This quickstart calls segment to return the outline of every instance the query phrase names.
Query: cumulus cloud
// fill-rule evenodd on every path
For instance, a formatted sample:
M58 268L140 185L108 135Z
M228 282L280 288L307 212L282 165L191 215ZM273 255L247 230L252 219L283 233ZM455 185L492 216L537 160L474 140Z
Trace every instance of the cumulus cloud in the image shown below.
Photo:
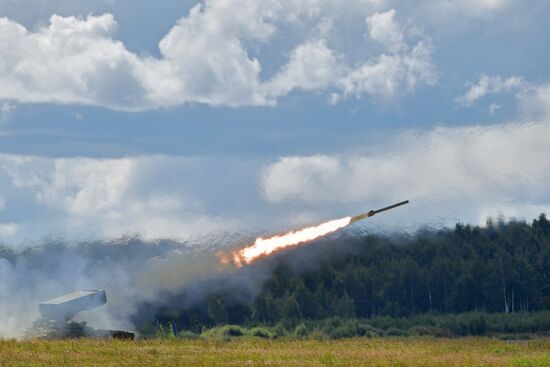
M321 90L331 86L340 79L341 75L345 72L334 52L328 48L326 40L317 40L300 45L291 53L289 62L283 68L270 82L267 87L270 94L279 96L288 94L291 91L298 88L304 90Z
M390 54L383 53L356 66L350 66L346 61L345 55L338 55L328 47L326 39L322 39L306 43L299 46L291 53L289 61L282 69L267 85L268 94L275 96L285 95L294 89L309 90L331 90L331 103L337 103L340 99L351 96L360 98L366 95L376 99L389 100L399 95L401 91L412 91L419 85L433 85L437 78L435 67L432 62L432 47L429 39L425 37L421 38L411 49L404 41L404 34L394 18L395 9L382 13L377 13L367 18L367 22L371 39L382 44Z
M359 98L364 94L388 100L394 97L401 89L411 91L419 85L434 85L437 79L437 74L431 60L432 50L431 45L422 40L409 52L403 54L389 55L384 54L375 60L366 63L344 76L340 82L345 97L351 95Z
M238 224L236 220L220 217L209 212L185 182L187 175L197 175L201 167L200 161L185 158L156 156L113 159L67 158L50 158L10 155L0 155L0 183L17 205L5 209L5 216L10 217L18 205L27 208L21 222L2 225L0 236L8 239L31 240L47 235L62 235L70 238L119 236L129 233L138 233L145 238L172 238L187 239L236 228ZM180 173L174 175L174 169Z
M391 52L395 53L406 47L404 43L404 35L399 25L395 20L395 8L383 13L376 13L366 19L370 38L379 42Z
M19 102L45 102L102 105L113 108L126 106L129 110L145 104L143 87L138 81L140 60L126 49L123 44L110 38L117 26L112 15L107 14L100 16L89 16L85 19L72 17L52 16L49 26L34 32L29 31L19 24L5 18L0 18L0 56L0 82L3 86L0 90L0 99L9 99Z
M526 116L537 119L550 117L550 82L545 84L537 85L532 85L525 88L518 93L517 96L522 113Z
M325 38L330 28L318 26L331 20L324 15L336 6L330 0L250 2L245 0L217 1L207 0L204 4L197 4L159 42L160 58L136 54L128 50L122 42L115 39L117 24L112 14L72 17L52 16L48 24L33 32L9 18L0 18L0 99L26 103L52 103L93 105L122 110L137 111L196 102L215 106L272 105L280 98L293 90L316 91L334 91L346 95L378 95L379 80L391 79L381 92L386 96L404 82L410 87L418 83L432 83L430 50L425 43L419 43L406 53L405 35L394 18L395 10L371 15L367 21L372 39L385 45L392 55L374 55L361 62L359 69L349 66L345 54L333 52ZM258 56L253 57L249 51L259 45L266 45L283 28L290 28L298 22L307 25L320 36L298 44L290 54L287 63L282 65L272 78L262 78L262 65Z
M550 121L538 123L511 123L502 125L455 128L439 128L421 133L407 133L389 142L390 148L379 147L374 154L363 155L284 157L265 168L263 187L266 199L274 203L294 201L304 203L320 203L378 202L382 199L387 202L408 198L417 202L421 207L433 209L436 203L444 203L445 210L465 206L470 213L486 212L487 208L497 208L532 205L533 207L550 209L550 191L547 184L550 179L550 147L547 140L550 135ZM539 213L523 213L527 215L535 215Z
M546 83L538 84L526 81L522 77L514 76L506 78L499 76L492 76L482 75L477 83L471 86L465 94L456 98L455 102L463 107L469 107L475 104L479 100L488 95L503 93L510 93L515 97L522 118L534 120L542 120L550 117L550 83ZM490 114L492 115L502 106L492 102L489 107Z

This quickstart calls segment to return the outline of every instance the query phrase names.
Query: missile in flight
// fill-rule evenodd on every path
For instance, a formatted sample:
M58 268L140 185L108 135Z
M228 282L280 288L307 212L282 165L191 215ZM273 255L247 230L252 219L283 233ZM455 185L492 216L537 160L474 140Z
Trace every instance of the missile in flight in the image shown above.
M361 214L355 216L351 218L350 223L351 224L365 219L373 216L377 214L385 211L390 210L395 208L409 203L409 201L407 200L376 210L372 210L368 212Z

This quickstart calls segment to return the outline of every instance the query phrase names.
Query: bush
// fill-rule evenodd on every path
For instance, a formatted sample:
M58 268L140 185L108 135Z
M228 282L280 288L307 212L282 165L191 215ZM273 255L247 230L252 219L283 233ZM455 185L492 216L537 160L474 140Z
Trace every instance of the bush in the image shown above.
M408 334L403 330L398 328L392 327L390 327L385 331L384 336L405 336Z
M237 325L225 325L225 326L214 328L204 332L202 336L209 338L223 338L240 337L245 335L245 330Z
M379 337L383 335L383 331L369 324L368 324L362 323L364 324L359 324L357 328L358 332L359 335L371 338L374 337Z
M160 323L157 326L156 336L159 338L164 339L172 339L172 340L176 339L176 334L174 324L171 322L169 322L168 325L164 325Z
M252 336L256 337L269 339L273 338L273 334L267 329L262 327L258 327L251 329L249 333Z
M414 326L408 329L408 333L409 335L418 336L423 336L434 335L434 329L435 328L426 326L420 325L416 326Z
M393 327L396 327L395 319L392 318L388 316L384 316L382 317L378 317L368 321L375 327L382 330L386 330Z
M339 326L334 327L328 334L332 339L348 338L353 337L358 335L358 330L356 322L353 320L349 320L341 323Z
M272 331L274 335L274 337L282 337L287 335L288 333L287 329L284 326L281 322L278 322L272 329Z
M479 313L475 313L471 314L468 321L468 329L471 335L484 335L487 329L487 323L485 318L483 314Z
M309 334L309 338L317 340L323 340L330 339L330 338L323 330L316 328Z
M177 338L179 339L190 340L195 340L200 339L202 338L198 335L190 331L184 330L183 331L179 331L177 334Z
M308 333L308 331L307 326L303 323L297 326L296 327L294 331L294 335L299 338L303 338L307 337Z
M506 341L529 340L532 339L532 336L528 334L502 334L497 336L498 339Z
M223 335L225 336L236 337L244 336L245 332L244 331L240 326L234 325L226 325L221 328L222 334Z

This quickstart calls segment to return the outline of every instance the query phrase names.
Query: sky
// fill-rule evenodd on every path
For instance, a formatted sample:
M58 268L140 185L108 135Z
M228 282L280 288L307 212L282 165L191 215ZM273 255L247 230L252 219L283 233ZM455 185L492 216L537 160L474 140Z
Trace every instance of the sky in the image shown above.
M549 2L541 0L425 0L413 2L402 0L204 0L169 0L158 2L119 0L0 0L0 243L13 247L59 237L68 241L136 235L148 239L166 238L188 240L235 234L268 234L355 214L409 198L411 205L359 224L367 230L412 230L425 226L451 226L456 222L483 224L489 216L531 220L542 212L550 212L550 51Z

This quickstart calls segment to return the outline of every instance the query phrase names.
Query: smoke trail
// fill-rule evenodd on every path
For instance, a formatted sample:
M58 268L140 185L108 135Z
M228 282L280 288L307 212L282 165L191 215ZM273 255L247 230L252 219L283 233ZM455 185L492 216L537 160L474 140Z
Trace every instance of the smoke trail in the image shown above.
M152 242L146 242L136 238L124 238L111 241L99 241L68 245L62 242L50 241L39 246L16 250L0 247L0 323L0 337L20 337L38 316L38 304L42 301L80 289L106 289L108 304L100 309L83 313L81 317L95 327L133 330L134 326L130 320L139 305L145 302L161 301L162 295L177 292L190 283L210 276L218 271L217 259L213 251L207 247L167 240Z

